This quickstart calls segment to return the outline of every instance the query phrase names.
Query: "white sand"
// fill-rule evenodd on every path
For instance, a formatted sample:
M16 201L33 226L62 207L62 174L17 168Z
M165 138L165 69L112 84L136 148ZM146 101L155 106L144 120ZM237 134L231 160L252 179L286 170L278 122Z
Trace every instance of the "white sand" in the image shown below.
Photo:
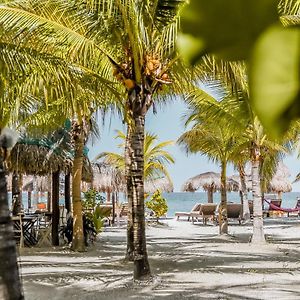
M253 246L248 243L252 230L252 224L240 226L234 223L229 228L230 237L218 237L218 227L212 225L192 224L188 222L172 220L164 221L165 226L147 226L148 252L151 267L154 277L152 282L147 284L133 283L132 276L132 264L123 262L126 245L126 228L107 228L101 235L98 242L85 253L75 253L63 248L49 249L25 249L20 257L26 300L37 300L49 298L54 300L67 299L197 299L300 299L300 270L299 266L300 254L300 222L297 218L283 219L270 219L265 222L265 232L269 243L263 246Z

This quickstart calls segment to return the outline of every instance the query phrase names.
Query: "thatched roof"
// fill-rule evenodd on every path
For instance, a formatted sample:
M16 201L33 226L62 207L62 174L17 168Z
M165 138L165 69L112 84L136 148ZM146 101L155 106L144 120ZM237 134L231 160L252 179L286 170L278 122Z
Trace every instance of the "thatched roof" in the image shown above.
M291 183L286 179L288 178L274 177L273 178L270 182L268 186L268 192L290 192L292 191L292 187Z
M102 163L92 163L93 176L92 183L93 188L101 192L117 192L124 191L125 187L125 178L124 176L120 170L108 164L104 163L100 162Z
M7 190L10 191L12 191L12 173L9 173L6 177L7 186ZM25 176L27 175L23 176L22 180L23 182L23 186L29 182L31 180L32 176Z
M49 182L49 177L47 176L37 177L31 176L27 176L29 180L30 177L31 179L25 184L23 184L23 191L31 191L35 190L36 191L45 192L51 190L51 179Z
M16 172L29 175L45 176L57 171L66 173L72 171L73 160L70 156L62 154L58 154L46 147L39 145L17 143L15 147L12 149L10 157L9 170L11 172ZM91 164L88 158L84 156L83 169L83 180L89 182L92 180L92 169Z
M163 192L173 192L174 188L173 183L166 177L162 177L164 178L159 178L145 181L145 183L144 187L145 193L153 193L157 190L159 190Z
M11 172L16 172L24 174L33 175L43 176L59 170L63 172L67 172L71 169L72 165L72 159L67 157L63 155L59 155L55 153L48 148L43 146L29 144L17 143L11 152L9 170Z
M280 161L278 164L275 175L274 176L274 177L278 177L287 178L291 176L291 174L288 168L284 163Z
M191 178L186 181L182 187L182 191L186 191L193 192L201 188L206 191L212 190L213 191L219 191L221 188L221 178L219 173L211 172L206 172L201 174L200 174ZM239 190L239 184L235 180L228 178L227 183L227 190L230 191L235 191Z
M252 180L251 175L247 175L246 173L245 178L246 188L248 191L252 190ZM229 179L233 179L234 181L238 182L239 186L239 190L243 189L241 187L241 185L240 176L237 174L233 174L235 175L229 176Z
M283 192L291 192L292 190L292 185L290 181L288 179L291 175L289 170L281 161L278 165L276 172L272 179L269 183L268 188L268 192L274 192L278 193Z

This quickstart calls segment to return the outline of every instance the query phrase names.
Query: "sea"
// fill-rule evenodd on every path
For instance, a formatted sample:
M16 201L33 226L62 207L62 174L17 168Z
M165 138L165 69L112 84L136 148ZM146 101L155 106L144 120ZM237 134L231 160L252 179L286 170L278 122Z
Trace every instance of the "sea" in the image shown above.
M171 193L162 193L163 197L167 200L168 208L167 217L174 217L175 212L189 212L193 207L197 203L207 203L207 193L203 192L193 192L195 193L187 192L175 192ZM284 193L282 196L282 208L294 208L297 201L297 197L300 197L300 192L291 192L289 193ZM227 201L229 202L240 203L240 198L238 192L231 192L227 194ZM46 197L47 196L43 195L37 200L32 197L33 206L37 201L42 202L47 202ZM22 197L24 209L27 209L28 206L27 201L27 193L23 193ZM221 194L217 192L214 195L214 203L219 203ZM126 202L124 195L120 195L120 202ZM62 195L60 199L60 204L64 205L64 199ZM251 194L249 194L247 199L251 199ZM9 199L11 202L11 195L9 192Z

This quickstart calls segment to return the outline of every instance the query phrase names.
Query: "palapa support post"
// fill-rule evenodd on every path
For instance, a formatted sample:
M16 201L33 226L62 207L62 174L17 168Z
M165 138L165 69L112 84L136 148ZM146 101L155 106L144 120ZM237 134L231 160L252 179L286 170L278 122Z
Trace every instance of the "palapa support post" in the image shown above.
M106 202L109 203L111 202L111 192L109 191L107 191L107 197Z
M64 187L65 193L65 207L67 211L68 214L71 210L71 204L70 187L70 173L66 173L68 174L65 174L65 183Z
M59 237L58 233L59 229L59 171L52 173L52 245L55 246L59 246Z
M48 185L47 200L47 211L50 212L52 211L52 175L48 175Z
M30 190L29 189L27 193L28 203L28 209L31 209L32 207L32 200L31 202L32 198L32 191Z
M22 176L16 172L13 172L12 177L12 214L15 216L21 213L22 207L22 192L20 188L21 186L20 180L22 183Z
M112 217L111 224L114 224L115 222L115 204L116 194L117 193L113 192L112 197Z

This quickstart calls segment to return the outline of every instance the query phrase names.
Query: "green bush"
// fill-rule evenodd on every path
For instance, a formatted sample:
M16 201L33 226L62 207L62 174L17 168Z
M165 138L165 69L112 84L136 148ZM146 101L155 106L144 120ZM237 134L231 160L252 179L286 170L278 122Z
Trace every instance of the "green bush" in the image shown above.
M82 201L82 204L86 217L92 221L94 225L95 229L97 233L101 232L104 225L104 218L109 217L110 213L110 209L106 207L100 207L100 206L104 201L104 197L100 195L100 193L93 189L89 189L88 191L83 193L84 197Z
M91 188L85 192L83 192L84 197L82 201L82 206L84 210L94 210L95 206L100 204L104 202L105 198L98 192L95 189Z
M109 207L100 207L99 203L94 209L92 217L95 229L97 233L101 232L104 225L104 219L110 216L111 210Z
M158 219L166 214L168 210L168 207L166 199L162 197L161 193L158 189L145 204L147 208L153 211L157 219Z

